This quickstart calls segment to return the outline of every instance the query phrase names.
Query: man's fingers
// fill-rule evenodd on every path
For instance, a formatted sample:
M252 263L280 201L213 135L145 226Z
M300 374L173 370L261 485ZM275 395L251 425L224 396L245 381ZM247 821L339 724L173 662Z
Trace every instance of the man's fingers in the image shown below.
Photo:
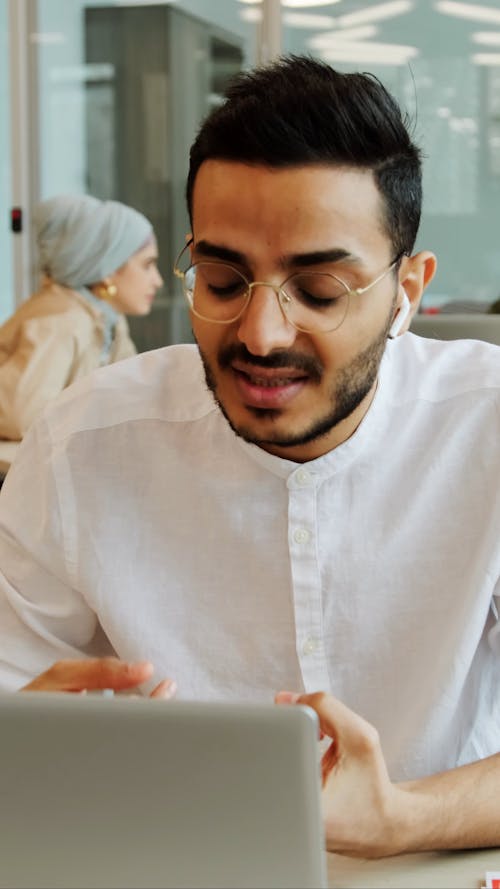
M175 696L177 689L177 685L173 679L164 679L154 688L150 695L151 698L167 700L172 698Z
M144 682L150 678L153 672L153 665L149 662L127 663L113 657L79 660L66 660L58 661L54 665L22 689L30 691L56 691L79 692L85 689L89 690L110 688L116 691L132 688Z
M275 696L275 702L279 704L290 704L297 703L300 697L301 697L300 693L293 692L287 691L279 691Z
M308 694L299 694L292 692L280 692L275 696L276 703L292 703L309 706L318 714L321 732L346 746L353 752L359 754L372 751L379 743L378 733L373 726L333 696L324 692L319 692Z

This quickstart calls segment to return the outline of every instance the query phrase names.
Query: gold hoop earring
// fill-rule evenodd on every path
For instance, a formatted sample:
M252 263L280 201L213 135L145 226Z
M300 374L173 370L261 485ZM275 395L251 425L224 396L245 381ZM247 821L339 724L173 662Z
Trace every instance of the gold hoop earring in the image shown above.
M111 282L102 282L98 288L98 297L104 301L112 302L117 295L118 291L117 285Z
M117 294L118 290L118 289L116 285L117 284L111 283L105 286L106 295L107 299L111 300L115 298Z

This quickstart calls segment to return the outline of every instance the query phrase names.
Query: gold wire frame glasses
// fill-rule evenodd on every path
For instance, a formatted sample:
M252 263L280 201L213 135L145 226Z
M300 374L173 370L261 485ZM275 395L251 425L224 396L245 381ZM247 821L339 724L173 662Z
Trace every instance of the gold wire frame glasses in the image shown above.
M192 264L184 272L179 267L183 255L190 245L189 242L180 252L174 265L174 274L182 281L183 291L192 312L200 319L211 323L227 325L235 322L242 316L250 301L253 289L258 286L270 287L274 291L285 319L300 331L308 333L325 333L335 331L345 320L351 295L363 295L384 279L396 265L404 254L399 254L387 268L365 287L352 289L341 279L330 273L311 271L294 273L279 285L262 281L250 281L237 269L230 264L216 260L205 260Z

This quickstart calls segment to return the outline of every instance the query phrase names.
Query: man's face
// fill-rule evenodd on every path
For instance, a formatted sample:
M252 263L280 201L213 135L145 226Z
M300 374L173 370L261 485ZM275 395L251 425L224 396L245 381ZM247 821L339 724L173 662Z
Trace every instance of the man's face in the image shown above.
M235 433L265 450L298 462L317 458L345 440L355 431L373 397L378 369L393 316L397 285L391 272L364 295L351 295L347 316L339 328L330 333L306 333L296 329L284 316L275 292L265 284L255 287L249 304L239 320L223 326L192 317L193 330L204 362L207 382ZM227 161L211 160L203 163L196 177L193 198L193 235L192 262L220 259L239 269L248 280L280 284L295 271L331 272L352 288L365 287L393 262L390 240L383 228L381 199L370 172L322 165L279 169Z

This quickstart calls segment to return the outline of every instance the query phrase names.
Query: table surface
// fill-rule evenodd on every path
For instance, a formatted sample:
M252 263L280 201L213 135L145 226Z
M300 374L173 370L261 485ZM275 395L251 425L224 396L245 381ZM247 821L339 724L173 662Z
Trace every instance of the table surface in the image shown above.
M355 859L333 854L327 855L328 882L331 889L478 889L484 883L486 871L500 871L500 848L489 849L415 854L375 860Z

